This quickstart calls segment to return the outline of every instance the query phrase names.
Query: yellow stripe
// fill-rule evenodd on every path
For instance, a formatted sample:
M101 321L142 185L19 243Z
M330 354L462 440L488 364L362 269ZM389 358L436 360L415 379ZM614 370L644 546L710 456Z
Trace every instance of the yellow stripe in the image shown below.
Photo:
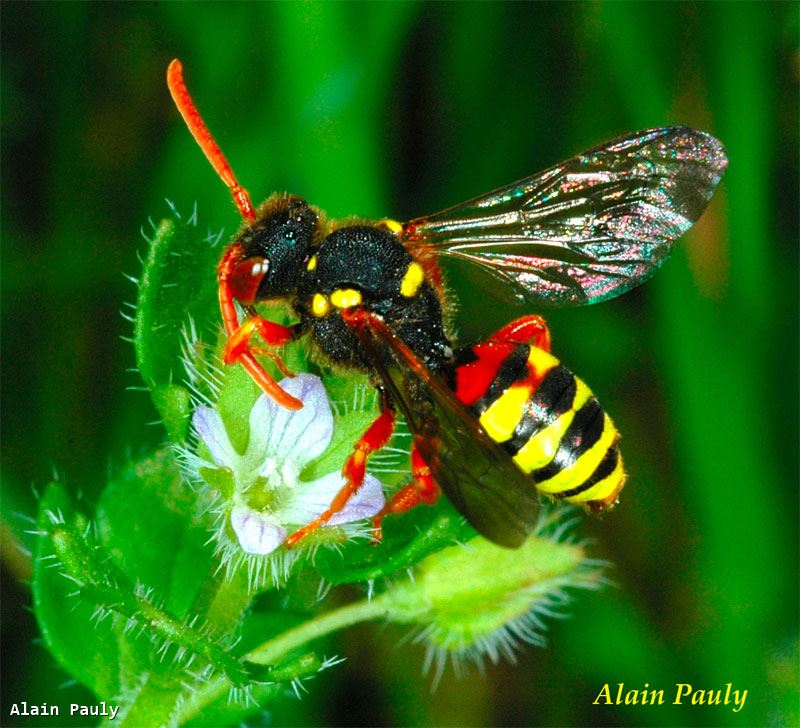
M552 459L564 434L574 418L575 410L569 410L563 414L550 425L537 433L523 446L513 458L516 464L524 473L528 474L535 470L548 464Z
M510 439L513 435L517 425L522 417L523 409L531 393L530 387L525 385L512 385L480 416L480 423L489 436L497 442L503 442Z
M424 272L421 266L415 262L410 263L406 272L401 281L400 288L401 295L409 298L416 295L424 280Z
M551 354L542 349L538 348L534 346L530 346L528 362L539 377L543 378L544 374L560 364L559 360Z
M604 413L604 421L603 430L599 439L589 450L579 457L574 464L566 468L547 480L536 484L538 489L546 493L554 493L574 488L588 480L617 438L617 432L609 416Z
M315 269L317 265L317 255L313 255L308 262L307 267L307 271L311 271Z
M359 305L361 303L362 299L361 293L357 290L353 289L337 289L331 293L330 298L331 303L337 308L344 309Z
M566 498L565 501L576 503L583 503L589 501L602 501L616 494L621 488L625 479L625 474L621 455L618 455L618 459L616 467L608 476L585 491L574 496ZM609 503L603 507L608 507Z
M565 412L552 423L534 435L518 452L513 459L524 473L529 473L548 464L554 456L564 434L572 422L576 411L582 407L591 396L591 392L585 384L576 377L576 392L571 409Z
M575 377L576 385L576 392L572 407L573 410L576 411L583 407L592 395L591 391L583 381Z

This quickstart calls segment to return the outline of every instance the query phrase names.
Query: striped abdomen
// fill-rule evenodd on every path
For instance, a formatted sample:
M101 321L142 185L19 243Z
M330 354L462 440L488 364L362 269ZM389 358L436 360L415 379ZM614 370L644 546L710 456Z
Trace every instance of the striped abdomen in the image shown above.
M626 478L617 443L620 435L587 386L548 352L529 345L492 343L466 348L457 353L452 380L458 398L474 412L484 430L507 451L519 468L531 477L537 488L547 496L581 504L594 511L602 511L615 503Z

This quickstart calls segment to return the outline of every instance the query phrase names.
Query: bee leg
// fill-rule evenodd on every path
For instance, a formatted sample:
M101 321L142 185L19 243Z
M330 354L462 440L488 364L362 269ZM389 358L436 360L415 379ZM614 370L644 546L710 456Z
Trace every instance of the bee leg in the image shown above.
M240 363L264 392L280 405L288 409L295 410L302 408L302 402L284 391L266 371L255 357L255 353L264 353L250 346L250 337L257 331L267 345L278 346L287 343L301 334L303 329L298 325L287 327L271 322L259 316L252 305L246 305L247 317L243 323L239 324L239 315L236 304L237 297L232 281L236 268L241 262L244 250L240 244L232 244L227 250L218 267L218 296L224 329L229 337L223 352L223 361L227 364ZM280 359L277 354L268 354L285 374L288 370ZM256 290L248 292L254 297Z
M354 446L354 450L343 466L342 473L346 480L344 485L326 510L321 515L292 534L284 542L284 546L291 548L310 533L325 525L335 514L343 509L349 500L359 489L363 483L366 469L366 462L369 455L387 444L393 432L395 420L395 413L384 390L379 390L382 398L382 411Z
M496 332L489 338L488 342L503 342L532 345L548 352L550 351L550 334L549 329L543 318L537 315L528 315L515 320L504 326Z
M433 477L429 465L424 461L415 444L411 450L412 482L400 489L377 515L373 519L373 538L375 542L380 542L382 535L382 521L385 515L403 513L421 504L432 505L437 501L440 495L440 490Z
M225 364L241 363L253 379L266 394L283 406L292 409L299 409L303 404L282 390L256 359L255 354L268 356L285 376L294 375L285 365L278 354L262 347L255 347L250 342L251 337L256 331L268 346L281 346L295 339L304 332L299 324L289 327L274 323L263 318L254 313L250 313L243 323L230 334L224 348L222 357Z
M302 332L299 324L289 327L274 323L255 314L250 314L241 325L230 334L224 348L222 357L225 364L232 364L239 360L245 352L258 353L263 353L263 349L254 348L250 344L250 338L256 331L268 346L282 346L296 339Z

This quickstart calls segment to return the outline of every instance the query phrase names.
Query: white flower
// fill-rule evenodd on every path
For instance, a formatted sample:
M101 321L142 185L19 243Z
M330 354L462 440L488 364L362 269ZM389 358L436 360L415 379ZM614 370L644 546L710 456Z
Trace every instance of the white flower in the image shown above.
M227 470L232 475L233 493L224 512L242 550L253 555L267 555L278 549L291 532L322 514L345 483L339 469L312 481L301 481L300 472L328 449L333 435L333 415L323 384L317 376L300 374L279 383L283 389L303 402L303 409L293 411L283 408L266 395L259 397L249 414L249 442L243 455L233 447L219 411L206 405L197 406L192 421L195 432L208 449L213 462L204 462L201 467ZM385 501L382 483L368 474L362 486L341 511L328 521L329 526L340 526L372 517L383 508Z

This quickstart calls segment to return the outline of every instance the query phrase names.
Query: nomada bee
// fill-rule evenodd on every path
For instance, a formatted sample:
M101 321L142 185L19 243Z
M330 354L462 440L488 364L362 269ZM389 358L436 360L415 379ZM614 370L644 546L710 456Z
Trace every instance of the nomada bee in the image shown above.
M256 334L267 347L279 347L307 333L322 356L336 366L368 372L380 395L381 413L355 445L343 468L345 484L324 513L286 538L288 548L327 523L362 485L368 456L388 444L399 409L413 434L410 483L399 490L373 520L378 540L383 517L437 501L441 490L479 533L503 547L520 546L536 521L540 493L600 512L614 505L626 479L614 424L587 386L551 354L549 330L540 315L528 315L509 323L483 342L454 349L443 322L444 285L438 263L442 258L459 259L484 270L521 300L533 306L571 306L595 303L618 296L648 279L667 258L673 244L702 214L728 163L722 144L711 135L681 126L650 129L619 138L527 178L433 215L402 223L392 220L338 223L296 195L277 194L256 209L204 123L185 86L180 62L174 59L167 72L169 90L190 131L230 192L245 224L223 254L217 273L222 320L228 337L223 356L225 364L240 363L267 394L284 407L297 410L303 404L282 390L258 361L257 354L270 358L285 375L291 375L275 351L253 342ZM256 304L284 300L299 318L296 324L284 327L260 316Z

